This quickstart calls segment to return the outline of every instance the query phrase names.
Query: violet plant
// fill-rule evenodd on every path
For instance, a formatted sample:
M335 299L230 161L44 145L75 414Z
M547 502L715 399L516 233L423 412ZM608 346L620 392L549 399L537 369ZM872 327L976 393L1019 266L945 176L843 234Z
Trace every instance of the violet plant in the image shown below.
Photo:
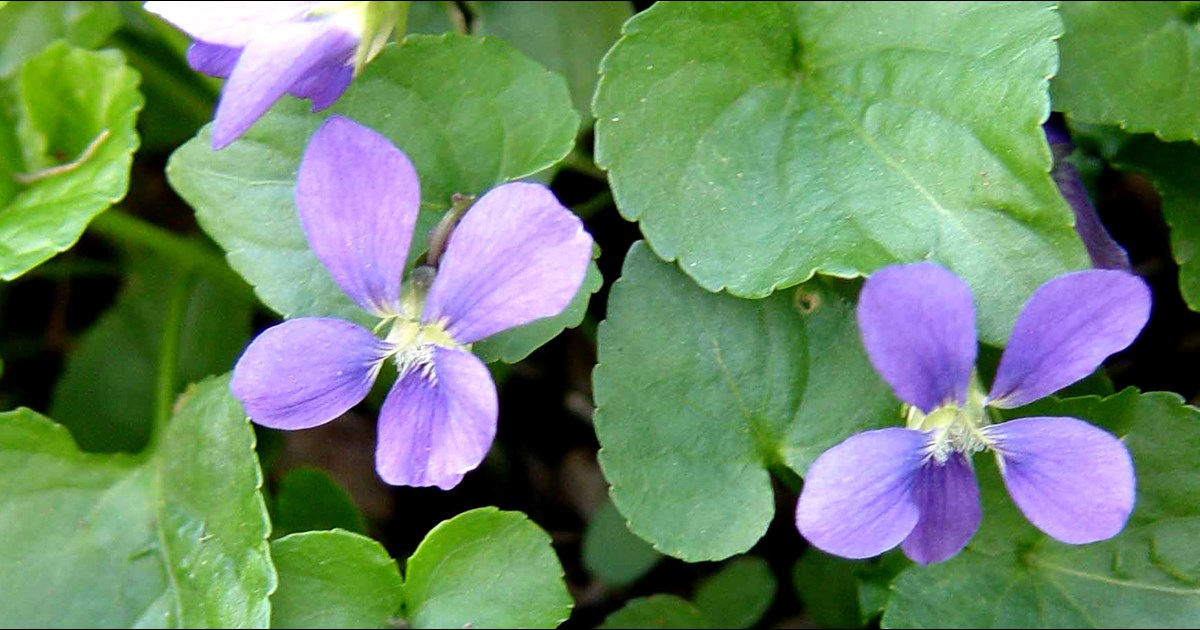
M1195 2L0 2L0 619L19 627L924 627L1196 627L1200 618L1200 351L1200 221L1200 115Z

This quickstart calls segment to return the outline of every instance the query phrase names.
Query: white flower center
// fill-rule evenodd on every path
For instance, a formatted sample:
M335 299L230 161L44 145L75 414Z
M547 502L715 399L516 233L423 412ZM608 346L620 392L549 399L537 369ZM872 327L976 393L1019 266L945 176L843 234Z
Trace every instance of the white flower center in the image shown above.
M968 394L967 404L948 403L936 408L928 414L913 406L906 407L906 428L925 432L931 436L926 448L926 456L943 465L954 452L969 455L990 448L992 444L985 429L990 423L984 404L984 391L973 381Z

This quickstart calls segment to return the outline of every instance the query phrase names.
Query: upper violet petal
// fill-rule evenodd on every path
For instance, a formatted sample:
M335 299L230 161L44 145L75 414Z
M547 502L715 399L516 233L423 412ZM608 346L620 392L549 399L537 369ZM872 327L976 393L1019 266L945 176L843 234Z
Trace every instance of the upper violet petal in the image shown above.
M241 56L242 50L241 48L212 44L201 41L196 41L188 47L186 55L188 63L194 70L213 77L226 78L231 74Z
M817 458L807 472L795 514L798 531L811 543L826 552L848 558L866 558L880 554L896 546L909 536L919 519L920 511L911 491L921 469L928 437L922 432L897 427L858 433L830 449Z
M378 473L389 484L424 487L435 486L447 491L457 485L465 474L479 465L487 453L495 436L498 407L496 390L489 371L481 361L468 351L433 346L430 366L413 366L404 373L388 394L380 414L376 461Z
M969 460L962 453L953 453L943 465L930 460L922 468L913 487L913 496L920 511L920 517L916 526L901 546L906 555L914 561L925 565L944 561L958 554L967 544L979 527L982 515L978 485Z
M1042 125L1053 156L1053 166L1051 174L1060 191L1073 210L1076 218L1075 229L1083 242L1095 269L1115 269L1128 271L1132 268L1126 252L1111 236L1101 221L1076 169L1069 159L1074 146L1064 125L1056 121L1051 121Z
M353 79L354 67L335 59L329 59L293 84L289 91L295 97L311 100L313 113L327 108L336 102L349 86Z
M381 318L400 311L400 284L420 204L420 188L416 170L406 156L381 135L347 118L332 116L314 134L301 161L296 188L296 201L302 226L312 249L344 292L368 312Z
M1013 500L1032 523L1050 536L1069 544L1083 544L1111 538L1122 530L1134 506L1136 481L1131 455L1123 443L1113 435L1082 420L1068 417L1028 417L985 427L986 435L992 440L1004 481Z
M176 1L151 1L144 4L146 10L161 17L198 40L225 46L244 47L261 34L300 20L321 3L316 1L300 2L251 1L247 2L214 0L202 2Z
M577 216L561 205L550 190L540 184L510 183L491 190L474 204L454 229L427 298L422 318L424 322L444 322L450 335L459 343L471 343L507 329L560 313L571 302L583 282L592 253L592 239Z
M1151 293L1145 282L1135 275L1115 270L1089 270L1058 276L1038 288L1018 317L1007 347L1002 356L988 400L989 405L1001 408L1014 408L1042 398L1091 374L1107 357L1131 344L1148 320L1151 306Z
M290 23L259 35L246 45L237 64L224 87L216 112L212 140L215 151L223 148L241 135L295 84L311 72L332 63L349 63L357 44L357 37L342 28L332 20Z
M231 386L232 392L242 403L248 415L256 423L276 429L302 429L317 426L335 419L366 397L390 348L367 330L343 320L326 318L302 318L284 322L266 330L253 341L235 365Z
M865 348L873 365L900 399L928 413L947 402L964 403L977 352L974 309L971 292L967 284L951 272L933 263L887 266L872 274L864 285L859 298L857 317Z

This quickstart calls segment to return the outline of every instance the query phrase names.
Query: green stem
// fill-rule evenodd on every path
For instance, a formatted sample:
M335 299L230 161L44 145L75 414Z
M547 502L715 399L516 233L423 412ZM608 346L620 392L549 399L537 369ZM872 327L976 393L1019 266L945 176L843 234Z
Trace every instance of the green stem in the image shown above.
M236 295L250 300L254 299L253 291L239 275L233 271L218 253L197 241L182 237L172 232L114 208L99 215L91 223L89 227L93 232L122 244L132 244L143 247L162 257L175 262L181 269L195 272L219 284Z
M597 212L613 204L614 200L610 190L606 189L589 199L572 207L572 210L582 219L589 219Z
M195 275L191 272L183 272L174 283L167 298L158 362L156 370L154 431L152 441L158 440L164 428L172 416L172 408L175 396L181 343L188 304L195 284Z
M599 181L607 183L607 177L606 172L597 166L592 159L586 156L577 149L570 152L562 161L563 166L587 176L591 177Z

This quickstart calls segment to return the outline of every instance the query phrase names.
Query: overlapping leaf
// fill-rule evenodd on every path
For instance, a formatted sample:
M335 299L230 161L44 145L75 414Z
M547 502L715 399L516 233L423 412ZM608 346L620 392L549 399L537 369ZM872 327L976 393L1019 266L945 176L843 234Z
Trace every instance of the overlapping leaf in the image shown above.
M776 508L768 469L783 466L801 474L822 451L855 432L899 421L899 404L870 366L862 350L851 306L838 292L819 281L757 301L704 291L671 265L661 262L642 244L634 244L611 294L608 315L599 333L599 363L593 375L597 408L595 424L602 448L600 458L615 504L629 521L631 530L665 553L690 561L720 559L748 550L765 532Z
M1071 228L1072 216L1049 177L1051 159L1040 128L1048 110L1047 79L1056 69L1060 25L1052 4L1027 2L859 3L660 3L628 21L621 39L605 59L596 98L598 163L608 170L617 204L624 216L638 222L650 246L664 259L673 260L702 287L755 298L804 281L816 272L847 276L863 274L890 263L933 258L969 281L980 304L981 336L994 343L1005 339L1021 305L1038 285L1058 273L1086 266L1084 251Z
M0 414L0 541L0 586L5 624L28 627L266 627L270 611L268 595L276 585L266 539L270 527L260 490L261 476L254 450L254 435L237 401L229 394L227 377L208 380L187 392L155 446L139 457L80 453L66 429L29 410Z

